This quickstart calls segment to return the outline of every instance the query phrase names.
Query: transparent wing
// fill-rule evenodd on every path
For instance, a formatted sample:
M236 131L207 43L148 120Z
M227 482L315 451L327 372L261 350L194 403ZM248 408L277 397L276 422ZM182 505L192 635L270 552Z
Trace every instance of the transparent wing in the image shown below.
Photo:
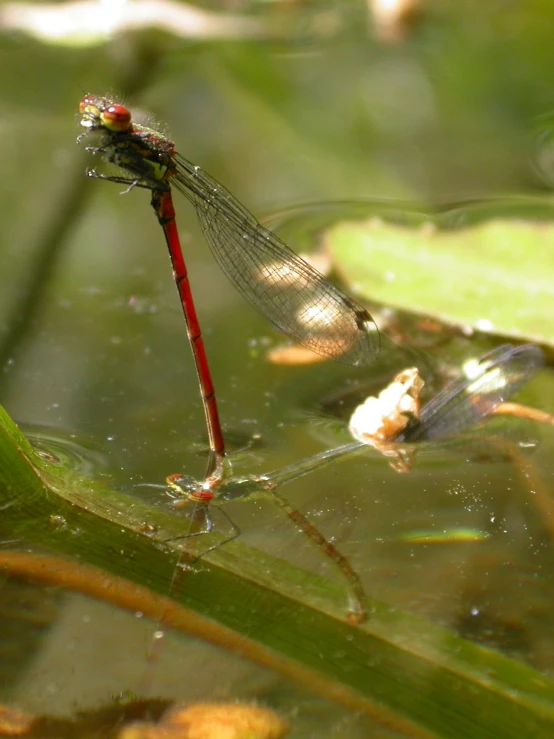
M368 312L304 261L273 233L264 227L222 186L199 168L179 156L177 160L177 173L170 182L194 204L206 239L219 265L238 290L274 325L293 339L319 354L352 365L368 365L374 361L379 351L380 345L377 327Z
M476 378L471 379L460 377L448 385L422 408L419 421L405 431L395 440L408 442L438 439L459 432L472 426L494 411L496 407L516 393L538 370L544 363L543 353L537 346L530 344L520 346L504 345L481 358L479 363L481 372Z

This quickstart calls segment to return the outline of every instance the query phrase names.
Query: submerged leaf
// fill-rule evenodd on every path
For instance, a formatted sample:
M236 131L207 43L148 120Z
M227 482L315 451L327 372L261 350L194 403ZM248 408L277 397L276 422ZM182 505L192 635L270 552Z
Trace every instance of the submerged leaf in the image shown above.
M417 229L387 223L377 217L368 221L344 223L332 228L327 234L327 245L346 280L362 297L409 311L427 314L446 322L506 336L554 345L554 328L550 317L554 296L554 227L548 222L501 219L485 221L467 228L438 229L429 220Z

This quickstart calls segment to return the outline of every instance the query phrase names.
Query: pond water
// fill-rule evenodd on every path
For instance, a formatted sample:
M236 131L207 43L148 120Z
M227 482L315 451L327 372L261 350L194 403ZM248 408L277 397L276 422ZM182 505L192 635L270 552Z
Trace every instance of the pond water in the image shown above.
M81 83L98 94L119 85L144 52L139 46L90 48L47 47L22 39L0 39L4 63L23 69L22 83L1 82L4 176L1 183L2 247L0 251L0 322L3 332L0 402L42 451L60 458L83 474L143 499L167 501L164 491L140 486L162 484L171 472L201 478L206 462L205 429L196 380L163 239L144 191L121 196L117 185L84 179L90 155L78 162L76 111ZM478 29L498 52L505 40L468 9L464 26L432 16L405 45L389 46L358 30L347 16L343 32L316 43L289 42L162 44L153 80L135 92L139 105L167 121L183 153L219 179L256 214L276 214L263 220L297 250L314 250L323 226L406 202L433 204L514 192L534 195L548 180L547 136L537 157L533 119L554 103L544 57L548 54L536 16L529 11L528 37L511 38L519 75L507 55L485 64ZM552 675L552 458L553 429L519 419L495 419L466 438L423 447L410 474L400 475L373 448L317 468L280 489L349 559L369 595ZM192 210L182 197L177 203L180 229L219 400L234 476L257 475L287 467L348 442L347 411L367 394L379 392L400 369L420 363L432 394L467 357L481 355L495 339L421 330L420 320L375 308L389 340L373 368L355 369L328 362L297 367L267 362L267 351L285 340L230 287L209 253ZM375 729L369 720L200 640L168 634L156 644L157 623L75 595L59 597L30 589L12 596L36 601L38 627L30 634L17 620L10 642L20 645L1 694L33 712L68 714L126 692L171 699L254 698L297 717L292 736L395 736L392 729ZM240 531L240 541L337 582L348 594L348 586L334 566L269 499L231 502L214 511L214 524L225 530L224 510ZM554 413L553 373L547 366L517 397L523 403ZM35 270L40 278L32 298L24 294ZM56 231L54 221L80 192Z

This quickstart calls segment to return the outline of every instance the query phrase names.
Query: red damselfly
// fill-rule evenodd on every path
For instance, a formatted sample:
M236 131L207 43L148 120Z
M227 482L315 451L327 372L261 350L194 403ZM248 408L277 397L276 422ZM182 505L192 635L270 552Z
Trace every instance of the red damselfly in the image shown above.
M320 354L353 365L367 365L374 361L379 351L379 335L374 321L366 310L300 258L273 233L264 227L217 181L176 152L174 143L158 131L134 123L129 109L104 97L88 95L80 101L81 125L86 131L78 140L93 134L97 136L96 145L88 147L90 152L103 154L108 161L118 166L125 174L118 176L100 174L94 170L88 170L89 176L124 184L130 189L141 187L151 191L151 202L165 236L181 301L197 372L208 432L211 455L202 489L211 490L222 480L225 447L213 384L176 226L172 194L172 185L193 204L205 237L218 263L233 284L259 311L288 336Z

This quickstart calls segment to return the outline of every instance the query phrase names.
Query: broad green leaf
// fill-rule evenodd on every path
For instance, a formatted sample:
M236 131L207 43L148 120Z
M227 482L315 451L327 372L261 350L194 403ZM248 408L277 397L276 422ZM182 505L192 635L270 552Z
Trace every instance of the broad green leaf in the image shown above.
M357 293L366 299L412 312L426 314L445 322L510 337L554 345L554 323L551 318L554 301L554 225L544 221L493 217L464 227L445 228L443 224L457 220L443 215L435 219L422 217L413 227L383 221L377 217L364 222L341 223L327 232L327 244L340 272ZM462 223L472 223L471 208L457 219Z

